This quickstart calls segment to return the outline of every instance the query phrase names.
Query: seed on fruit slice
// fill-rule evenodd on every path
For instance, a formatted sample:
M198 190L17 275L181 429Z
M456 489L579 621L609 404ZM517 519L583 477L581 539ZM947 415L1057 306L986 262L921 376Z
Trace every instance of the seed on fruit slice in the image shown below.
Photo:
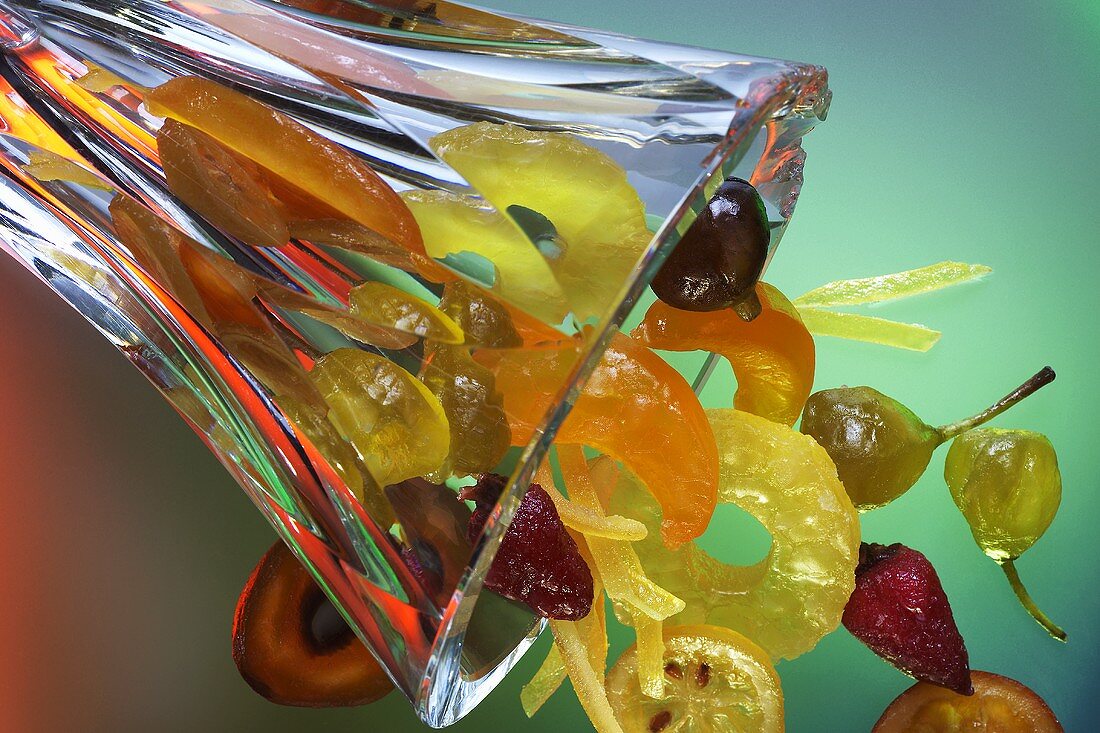
M778 733L784 730L783 698L778 676L765 652L745 637L729 629L701 625L694 626L666 627L664 631L664 694L659 700L644 695L639 685L637 651L633 647L624 652L607 677L608 696L625 733L728 733L734 731L758 733Z
M873 733L1062 733L1063 728L1047 704L1036 693L1017 681L990 672L972 671L974 694L970 696L959 695L942 687L924 682L918 682L900 695L888 706L873 728Z
M720 354L731 363L737 380L734 407L787 425L793 425L800 415L812 388L815 369L815 344L797 311L780 291L767 283L756 283L756 293L760 311L756 318L747 322L731 309L703 312L680 310L661 301L654 302L647 312L643 321L630 335L654 349L678 351L706 350Z
M152 114L172 118L198 129L241 156L254 162L265 171L267 184L283 206L286 219L349 218L414 252L423 254L424 249L416 223L399 196L363 161L345 149L275 110L225 86L195 76L183 76L172 79L146 94L145 103Z
M288 226L278 210L277 202L255 163L236 154L205 133L173 119L167 119L157 134L157 147L168 186L174 195L213 224L247 245L256 246L281 247L289 241Z
M570 134L530 131L516 125L481 122L444 132L429 141L440 156L464 176L485 199L520 223L521 217L549 222L556 243L553 255L546 259L567 297L569 306L581 321L591 316L602 317L652 236L646 227L644 206L636 190L629 184L625 170L607 155ZM530 252L537 253L536 245L515 231Z
M442 190L425 191L413 190L402 194L421 230L428 256L441 259L450 254L471 252L484 258L493 265L496 274L491 290L502 299L548 323L560 323L568 312L566 299L548 263L515 225L496 210L476 197L458 195Z
M653 580L687 602L686 609L671 621L677 623L706 623L729 627L750 637L776 659L796 657L812 649L823 636L836 628L853 588L860 534L858 517L827 454L814 441L785 426L748 413L725 409L707 411L720 454L719 502L737 505L758 519L772 536L772 546L766 558L751 567L725 564L690 542L674 552L649 537L635 545L646 571ZM660 508L625 470L615 486L610 509L645 523L651 530L661 522Z
M310 707L361 706L380 699L393 689L392 683L372 655L354 634L307 572L282 542L277 541L253 571L238 601L233 626L233 658L243 678L257 693L278 704Z
M310 376L329 406L329 418L341 434L350 442L379 484L385 486L435 471L442 465L449 451L450 436L447 418L437 398L416 378L385 358L356 349L345 348L333 351L318 360Z

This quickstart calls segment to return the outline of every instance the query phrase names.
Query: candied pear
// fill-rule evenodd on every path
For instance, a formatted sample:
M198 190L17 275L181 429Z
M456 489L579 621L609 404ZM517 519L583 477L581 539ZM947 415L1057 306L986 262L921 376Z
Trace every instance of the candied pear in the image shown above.
M839 476L854 504L862 511L878 508L898 498L916 483L925 470L935 449L946 441L986 422L1053 380L1056 374L1047 366L1028 381L987 409L969 418L937 428L928 425L906 406L869 386L845 387L820 391L810 396L803 414L800 430L822 445L836 464Z

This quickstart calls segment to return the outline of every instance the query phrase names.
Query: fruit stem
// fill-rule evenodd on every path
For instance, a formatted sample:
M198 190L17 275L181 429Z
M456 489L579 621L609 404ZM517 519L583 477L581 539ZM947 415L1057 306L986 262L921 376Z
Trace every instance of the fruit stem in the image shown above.
M1052 367L1046 366L1013 391L985 410L968 418L945 425L937 429L942 443L956 436L988 421L1010 408L1042 387L1055 380L1056 375Z
M1034 602L1021 580L1012 559L999 562L1008 580L1020 603L1035 620L1055 639L1062 642L1067 640L1067 633L1054 623Z

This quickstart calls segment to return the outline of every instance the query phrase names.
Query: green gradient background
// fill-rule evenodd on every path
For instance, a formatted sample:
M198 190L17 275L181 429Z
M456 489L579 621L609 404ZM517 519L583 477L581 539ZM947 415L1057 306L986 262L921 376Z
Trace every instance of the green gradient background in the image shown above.
M931 557L953 602L974 666L1022 679L1046 698L1071 732L1100 728L1096 680L1100 674L1100 564L1096 363L1100 358L1096 321L1100 252L1097 117L1100 112L1100 7L1092 0L916 3L822 0L670 3L488 0L495 7L655 38L821 63L830 69L835 97L830 119L808 139L807 185L769 279L793 295L831 279L883 273L949 258L992 265L996 274L985 283L882 308L881 315L926 323L945 331L942 342L926 356L824 339L819 342L818 387L869 383L902 400L932 423L953 420L986 404L1047 362L1061 373L1057 383L995 423L1046 431L1060 452L1065 488L1062 510L1051 531L1018 565L1038 601L1070 631L1070 645L1055 644L1018 608L998 570L977 551L941 480L943 451L911 494L863 520L867 540L913 544ZM0 729L7 731L422 731L402 698L353 711L304 711L267 705L241 682L230 659L229 636L234 599L272 534L235 485L148 385L84 323L8 259L0 256L0 303L5 368L0 384L0 506L9 522L0 539L0 670ZM800 660L780 664L791 732L865 732L907 681L841 631ZM516 694L541 657L545 639L507 682L454 730L583 731L588 725L571 692L562 691L530 722L523 716ZM716 547L745 527L760 549L761 532L736 514L724 512Z

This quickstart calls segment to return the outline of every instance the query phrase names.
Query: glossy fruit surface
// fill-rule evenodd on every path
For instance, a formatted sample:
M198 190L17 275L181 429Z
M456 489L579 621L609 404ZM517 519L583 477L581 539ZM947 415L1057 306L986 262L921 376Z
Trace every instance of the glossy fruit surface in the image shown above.
M576 543L565 529L551 499L538 484L532 484L525 493L494 558L485 582L485 587L506 597L524 603L541 616L566 621L578 621L590 613L594 596L593 576ZM462 498L475 501L477 507L470 521L467 537L472 543L480 535L507 482L506 477L486 473L475 486L463 489Z
M446 284L438 307L453 320L463 331L466 345L488 348L514 348L522 345L523 341L514 324L513 319L506 306L479 288L464 281L458 280Z
M899 402L870 387L862 386L823 390L812 394L806 404L800 429L823 446L835 463L839 477L856 507L863 511L885 505L907 491L922 475L941 440L939 433Z
M144 102L152 114L176 119L209 135L238 155L254 162L268 174L266 182L282 205L286 219L347 218L414 252L423 253L423 244L415 221L400 198L367 164L344 148L301 125L287 116L240 93L214 82L193 76L180 76L149 91Z
M436 396L448 419L450 434L450 449L446 460L437 473L439 477L476 475L494 470L511 444L511 435L501 398L495 387L495 377L490 370L473 360L465 347L440 345L430 347L421 368L420 380Z
M289 233L277 201L265 182L263 174L255 163L236 154L205 133L173 119L167 119L157 134L157 147L168 186L172 193L211 223L246 244L254 246L280 247L288 243Z
M603 152L566 133L531 131L514 125L479 122L445 132L431 139L432 148L500 212L519 224L518 210L528 217L547 221L555 234L555 246L541 257L547 262L565 294L569 307L581 321L592 316L602 317L652 237L646 226L644 205L627 178L626 171ZM519 239L533 254L540 251L528 238L519 233Z
M455 322L434 305L405 291L382 282L369 281L352 288L349 295L351 316L368 323L446 344L462 344L465 335Z
M762 309L757 317L747 322L730 309L701 312L681 310L659 301L653 303L642 322L630 335L652 348L675 351L703 350L720 354L731 363L737 381L734 408L792 426L801 413L812 388L815 369L815 344L797 311L780 291L765 283L757 283L756 290Z
M924 555L899 543L888 546L864 543L860 550L860 563L856 570L856 587L844 611L843 622L848 631L881 657L905 673L919 680L942 686L964 695L972 690L967 650L954 620L950 604L934 569Z
M858 516L839 481L828 455L813 441L795 431L755 415L726 409L706 411L719 449L720 465L719 502L737 505L754 516L772 536L772 546L766 558L754 566L734 566L718 560L692 542L672 552L650 535L635 546L646 570L653 580L684 600L687 608L671 620L676 623L704 623L731 628L753 639L775 659L796 657L813 648L823 636L836 628L852 590L860 534ZM612 495L611 509L655 527L660 521L660 510L631 476L624 471Z
M766 262L770 240L770 229L764 203L754 187L742 179L730 177L722 183L663 264L651 283L653 291L661 301L675 308L692 311L711 311L729 308L744 301L747 319L753 318L760 311L753 290Z
M356 349L338 349L317 360L310 376L330 407L329 418L343 437L349 441L379 484L384 486L431 473L442 465L449 451L450 435L447 418L437 398L416 378L385 358Z
M976 542L987 555L996 560L1017 558L1030 548L1049 527L1055 516L1061 500L1062 486L1056 453L1050 441L1043 434L1021 430L979 429L963 433L952 442L945 464L945 477L954 500L970 526Z
M615 335L556 436L560 443L587 445L625 463L662 505L663 515L661 534L667 545L674 547L703 534L717 502L718 462L714 437L702 406L684 378L656 354L627 336ZM498 390L503 394L514 445L525 445L542 420L577 359L577 352L570 348L535 351L509 351L481 352L476 356L496 373Z
M356 706L376 701L391 692L393 685L384 671L339 615L320 588L280 540L273 545L253 571L238 601L233 626L233 657L242 676L257 693L278 704L311 707Z
M1045 702L1031 690L1019 682L996 674L976 670L971 673L975 692L972 696L962 696L935 685L919 682L904 692L889 705L874 727L872 733L1062 733L1063 728Z
M728 629L701 625L668 627L664 631L664 694L659 700L643 695L638 682L636 648L627 649L609 672L607 677L608 697L625 733L778 733L784 730L783 696L778 677L766 653L747 638Z

